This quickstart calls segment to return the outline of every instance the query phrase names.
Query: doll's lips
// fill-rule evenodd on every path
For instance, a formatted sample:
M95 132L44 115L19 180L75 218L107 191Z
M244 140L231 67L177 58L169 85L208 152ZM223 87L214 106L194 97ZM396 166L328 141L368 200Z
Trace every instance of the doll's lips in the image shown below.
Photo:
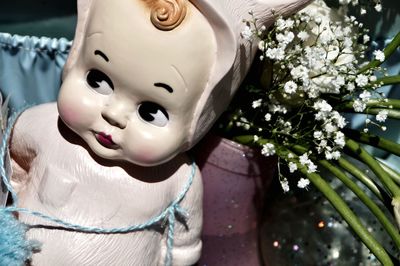
M95 133L95 136L98 142L105 147L108 148L114 149L118 147L118 145L112 141L112 136L107 134L103 132L98 132L100 133Z

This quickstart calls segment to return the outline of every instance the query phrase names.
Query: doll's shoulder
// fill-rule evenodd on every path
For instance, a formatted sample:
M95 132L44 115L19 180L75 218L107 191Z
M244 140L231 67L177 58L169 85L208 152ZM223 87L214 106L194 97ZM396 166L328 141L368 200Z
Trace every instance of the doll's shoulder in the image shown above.
M186 196L184 201L195 201L202 200L203 190L203 185L201 177L201 173L199 168L192 158L185 153L182 153L175 158L181 165L181 166L178 172L180 173L178 178L175 177L176 182L177 186L176 185L177 190L175 191L178 195L186 186L189 186Z
M30 128L38 128L38 126L49 126L51 121L57 121L58 117L57 102L50 102L52 103L47 103L35 106L27 109L20 114L15 124L14 128L18 128L21 130L22 126Z

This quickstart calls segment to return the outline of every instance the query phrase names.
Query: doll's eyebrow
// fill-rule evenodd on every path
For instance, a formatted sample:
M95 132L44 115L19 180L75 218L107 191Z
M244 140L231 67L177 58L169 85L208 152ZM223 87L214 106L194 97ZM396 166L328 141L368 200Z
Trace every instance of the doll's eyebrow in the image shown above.
M109 62L109 58L101 51L99 50L95 50L94 54L99 56L103 58L106 62Z
M155 88L156 87L160 87L166 89L169 93L173 93L173 91L172 87L171 87L168 85L164 83L154 83Z

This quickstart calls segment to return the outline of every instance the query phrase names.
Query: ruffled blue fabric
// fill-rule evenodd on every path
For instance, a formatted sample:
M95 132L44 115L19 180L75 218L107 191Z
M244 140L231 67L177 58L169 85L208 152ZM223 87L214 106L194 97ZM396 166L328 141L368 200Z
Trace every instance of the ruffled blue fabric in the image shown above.
M3 97L10 96L10 106L14 109L19 109L23 106L29 104L37 104L54 101L55 102L61 82L61 72L71 47L72 42L64 38L59 39L43 37L39 38L37 37L13 35L6 33L0 33L0 90Z

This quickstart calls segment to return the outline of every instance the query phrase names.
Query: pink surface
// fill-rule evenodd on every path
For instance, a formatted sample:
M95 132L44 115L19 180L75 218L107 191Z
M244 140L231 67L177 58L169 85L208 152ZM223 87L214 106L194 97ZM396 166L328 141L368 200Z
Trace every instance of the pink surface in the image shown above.
M203 242L203 250L199 265L248 265L260 265L258 249L258 223L263 206L263 196L269 184L275 169L276 161L272 158L263 157L258 152L225 139L209 136L196 149L198 161L202 173L204 185L204 221L202 238Z

